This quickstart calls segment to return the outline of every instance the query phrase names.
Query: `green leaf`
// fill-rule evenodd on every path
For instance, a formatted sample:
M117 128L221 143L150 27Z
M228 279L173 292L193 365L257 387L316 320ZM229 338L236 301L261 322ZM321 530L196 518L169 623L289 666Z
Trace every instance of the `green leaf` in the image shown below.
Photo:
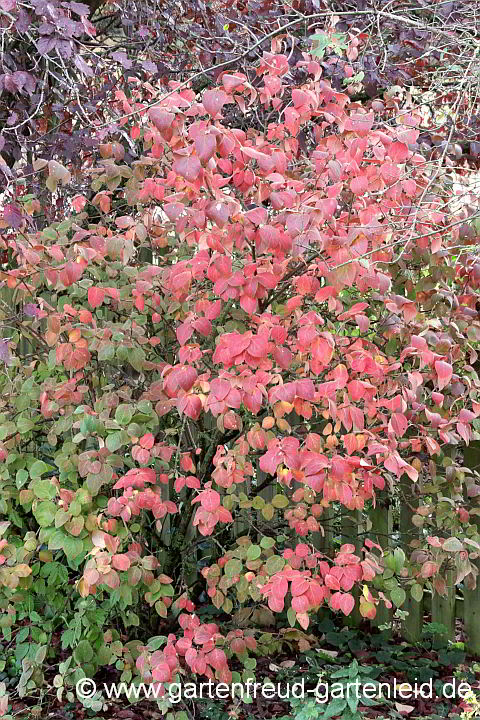
M287 611L287 618L289 623L292 628L295 626L296 622L296 612L293 608L289 607Z
M275 511L273 507L270 503L268 503L262 508L261 512L264 518L268 521L272 520L274 516L275 512Z
M59 508L56 513L55 518L55 527L58 528L62 527L70 518L70 514L63 509L64 508Z
M167 617L167 609L163 601L162 600L158 600L155 604L155 609L160 616L160 617L165 618Z
M419 602L422 600L423 596L423 586L418 583L414 583L410 589L410 593L412 597L415 601Z
M70 503L69 508L69 513L71 513L71 515L76 517L76 516L80 515L81 511L81 505L79 501L78 500L74 500Z
M142 372L146 356L144 351L140 348L134 348L129 350L127 358L128 363L138 372Z
M267 559L265 566L268 574L273 575L281 571L284 567L285 561L282 557L274 555Z
M138 411L144 414L151 415L153 410L151 401L145 400L140 400L137 405Z
M347 697L347 703L352 713L356 713L359 702L359 698L357 696L355 692L350 692Z
M51 534L48 543L48 550L56 550L63 549L64 541L67 536L62 530L57 530Z
M121 404L116 409L115 416L115 420L121 425L128 425L131 420L133 416L134 410L131 405Z
M115 356L115 348L112 342L108 342L110 343L102 342L98 349L98 361L105 361L112 360Z
M81 640L76 647L73 652L73 657L76 663L81 666L82 665L89 662L93 659L94 653L93 649L90 643L86 640Z
M47 652L47 648L48 649L46 645L42 645L38 647L38 648L35 655L35 662L39 664L42 664L46 657Z
M265 501L263 497L259 496L257 496L253 498L252 505L253 509L257 510L261 510L265 505Z
M33 513L38 523L41 527L48 527L53 525L55 517L57 510L57 506L53 502L49 501L45 501L39 503Z
M53 467L48 465L44 462L40 460L36 460L29 469L30 477L34 478L39 477L49 471L53 469Z
M384 557L384 562L387 568L393 572L395 572L396 563L395 562L395 558L393 554L389 551L387 551Z
M83 551L83 541L79 538L68 535L64 535L63 549L68 559L73 559L80 555Z
M265 536L261 538L260 544L261 548L265 549L269 549L273 547L275 545L275 541L272 537Z
M48 587L60 587L65 586L68 582L68 572L67 568L63 565L57 562L53 562L48 564L50 566L51 570L48 576Z
M228 561L225 566L224 570L227 577L232 577L241 573L243 568L241 560L235 558Z
M405 601L406 597L406 593L403 588L397 587L390 592L390 596L392 601L397 608L401 607Z
M110 452L116 452L121 446L125 444L125 431L120 431L109 434L106 439L106 446Z
M331 718L337 716L341 716L343 712L347 705L347 700L341 698L337 698L329 702L329 703L325 709L322 718Z
M29 475L27 471L23 469L17 471L16 476L16 483L17 489L21 489L26 482L28 481L29 477Z
M52 228L46 228L46 229L42 231L42 235L49 240L57 242L58 238L58 233Z
M170 584L162 584L160 589L160 593L162 597L173 597L174 595L174 589L172 585Z
M15 641L17 643L22 643L29 637L30 633L30 627L24 627L19 630L19 631L16 636Z
M43 480L37 479L32 482L31 487L36 497L42 500L52 500L56 496L57 490L56 486L48 479Z
M454 537L450 537L443 543L442 550L449 552L459 552L465 549L463 544L458 538Z
M318 57L323 57L326 49L330 43L330 39L326 34L322 32L323 33L317 33L311 36L309 40L313 41L313 47L311 51L311 55Z
M284 495L282 494L277 494L272 498L271 502L272 506L278 509L284 508L288 506L289 502L288 498Z
M35 426L34 422L28 418L20 417L16 422L17 429L20 434L24 434L32 430Z
M249 561L253 561L257 559L261 556L261 547L258 545L251 545L248 547L247 554L247 560Z
M99 665L108 665L112 658L112 652L111 648L107 647L106 645L102 645L96 652L96 660Z
M155 636L151 638L150 638L148 642L148 649L151 651L155 651L160 649L167 641L167 637L165 636Z
M394 569L397 574L401 574L400 573L404 566L405 562L405 555L404 551L400 548L395 548L394 553L394 565L395 565Z

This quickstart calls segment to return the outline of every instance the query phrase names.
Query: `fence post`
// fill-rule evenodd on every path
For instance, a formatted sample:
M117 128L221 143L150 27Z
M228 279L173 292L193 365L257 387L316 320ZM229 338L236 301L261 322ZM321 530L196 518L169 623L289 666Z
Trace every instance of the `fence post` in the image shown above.
M437 634L436 639L440 639L455 640L455 615L456 593L455 581L456 575L454 569L448 569L446 573L446 583L447 587L445 596L439 595L433 588L432 595L432 622L441 624L445 626L446 632Z
M479 572L476 579L476 585L475 589L470 589L464 586L464 623L467 640L466 646L469 653L475 656L480 656L480 561L476 560L475 564ZM464 465L473 471L479 471L480 467L480 441L474 441L464 448ZM472 516L472 520L477 524L477 532L480 532L480 520L479 516Z
M417 503L412 492L412 481L404 475L400 485L402 491L400 501L400 524L401 542L407 558L410 552L410 548L409 544L411 540L419 536L419 530L413 525L412 520L414 513L412 506ZM401 609L409 613L402 624L402 634L405 640L409 642L415 643L420 641L422 633L423 617L423 599L419 602L414 599L408 591L406 599Z
M387 493L378 493L376 497L376 505L370 509L369 516L371 527L369 534L371 540L379 544L383 550L389 549L393 528L393 514ZM392 622L393 611L388 609L382 602L377 607L376 615L372 623L376 627Z

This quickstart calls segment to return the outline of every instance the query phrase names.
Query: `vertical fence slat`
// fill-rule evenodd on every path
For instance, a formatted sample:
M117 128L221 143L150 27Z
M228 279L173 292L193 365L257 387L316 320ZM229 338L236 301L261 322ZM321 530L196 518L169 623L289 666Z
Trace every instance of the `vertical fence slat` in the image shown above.
M432 622L441 624L445 626L446 632L438 635L438 639L442 640L446 639L451 640L455 640L455 615L456 589L454 585L456 574L451 568L446 573L446 584L447 586L446 595L442 596L434 591L432 595Z
M478 570L476 586L473 590L465 587L463 592L464 598L463 606L464 610L464 624L467 637L467 641L466 645L468 652L475 656L480 656L480 560L474 560L475 564ZM464 465L474 471L480 471L480 441L473 441L464 450ZM476 522L477 527L477 531L480 535L480 518L477 516L471 516L473 522Z
M376 506L371 508L369 513L369 517L371 524L369 535L372 541L377 543L381 546L383 550L387 549L391 543L393 528L393 515L392 508L385 493L378 493L376 500ZM392 609L389 610L382 602L377 607L377 612L372 624L375 627L386 624L392 621L393 613Z
M196 583L199 578L198 568L197 564L198 562L199 550L195 542L197 538L197 530L193 523L194 516L193 514L188 526L185 535L186 544L189 549L189 560L194 562L194 566L185 576L185 580L187 587L191 587Z
M233 525L233 537L236 539L244 535L249 533L250 529L250 524L245 513L249 512L248 510L240 509L237 507ZM250 478L246 478L245 483L244 491L247 496L249 496L252 487Z
M412 482L408 478L401 481L401 488L402 494L400 508L400 524L401 542L406 556L408 557L411 549L409 545L412 539L419 537L419 530L413 525L412 520L414 512L411 507L417 504L412 492ZM422 633L423 617L423 600L419 602L413 599L408 590L405 602L401 609L408 612L408 615L402 623L402 634L405 640L409 642L416 642L420 641Z
M162 521L162 525L160 537L162 542L165 546L169 547L171 543L171 516L167 513ZM173 479L170 479L168 484L162 485L161 489L162 495L162 500L168 501L172 499L173 493Z
M476 587L472 590L467 588L464 589L464 616L465 630L467 637L467 649L469 653L475 656L480 656L480 567L478 561L475 562L479 568L479 574L477 577Z
M323 533L319 532L312 533L312 543L315 548L329 557L332 557L334 552L334 534L333 523L334 515L332 506L324 509L319 521L323 529Z

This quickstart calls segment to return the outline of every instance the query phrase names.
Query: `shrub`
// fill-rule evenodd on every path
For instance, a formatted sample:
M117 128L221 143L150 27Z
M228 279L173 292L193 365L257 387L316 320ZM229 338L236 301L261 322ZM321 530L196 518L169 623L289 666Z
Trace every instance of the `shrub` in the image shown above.
M429 164L417 148L421 111L402 109L393 98L363 106L325 81L317 58L304 54L295 67L302 80L293 86L287 80L293 70L278 38L257 66L255 87L244 73L227 71L199 98L187 85L173 82L160 101L150 88L132 81L130 98L117 91L118 128L106 133L97 155L85 155L80 177L59 161L36 160L34 166L60 209L59 221L34 229L42 208L36 196L21 195L6 204L1 239L7 255L3 268L6 339L1 342L2 376L0 499L2 513L1 624L5 639L16 637L16 659L24 666L18 689L21 695L44 683L43 662L59 662L58 648L50 642L61 631L61 648L70 652L53 681L60 697L82 676L93 676L101 665L115 665L123 679L170 683L180 668L221 681L232 679L232 657L244 659L257 651L257 629L244 614L245 627L232 630L223 622L245 607L293 629L304 644L312 615L323 605L348 617L356 604L363 618L374 619L378 605L403 605L407 591L419 595L427 583L444 593L446 566L455 563L458 582L475 585L477 485L457 458L436 469L445 447L478 439L477 315L478 265L471 237L479 231L462 210L452 216L441 168ZM415 525L429 528L402 553L384 557L377 540L342 542L331 555L320 548L326 508L349 514L371 506L381 491L393 501L404 484L424 489L429 502L415 508ZM194 612L204 590L217 612L214 623ZM240 112L260 120L244 131L235 125ZM91 177L91 195L76 190Z

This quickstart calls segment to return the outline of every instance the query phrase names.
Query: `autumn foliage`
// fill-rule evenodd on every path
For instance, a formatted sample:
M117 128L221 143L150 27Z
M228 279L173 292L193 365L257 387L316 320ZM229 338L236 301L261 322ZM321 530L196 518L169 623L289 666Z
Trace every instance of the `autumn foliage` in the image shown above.
M1 469L1 622L6 638L27 613L29 599L51 618L64 613L63 646L73 650L72 661L57 672L59 695L82 674L94 675L98 663L122 666L123 677L168 684L182 667L198 675L229 682L236 659L260 652L256 622L232 629L231 619L246 610L262 610L278 634L295 628L302 643L320 607L348 617L356 605L363 619L373 620L380 606L400 605L413 586L445 592L445 567L455 565L455 582L476 585L478 479L453 451L479 438L480 386L477 374L479 267L475 245L478 229L465 202L453 211L446 176L422 154L418 141L424 117L413 101L408 108L392 96L363 103L332 87L315 55L304 52L295 66L303 79L292 87L290 62L279 37L255 67L256 83L234 68L221 73L215 86L200 93L174 80L159 97L153 87L135 81L115 94L118 128L102 128L98 152L84 152L81 171L57 160L34 159L34 170L60 205L63 217L42 226L40 200L27 192L5 200L0 240L6 257L2 269L5 338L2 342ZM326 514L368 513L382 497L395 504L403 486L413 493L413 527L420 528L394 584L381 539L364 534L360 542L338 542L332 553L322 546ZM195 567L193 581L185 564L201 543L211 541L208 561ZM213 623L195 613L203 593L219 612ZM352 36L344 40L353 62L360 43ZM78 612L93 613L88 626L75 625ZM122 634L113 629L112 619L128 615ZM235 120L241 116L251 119L245 130ZM148 639L164 634L158 647Z

